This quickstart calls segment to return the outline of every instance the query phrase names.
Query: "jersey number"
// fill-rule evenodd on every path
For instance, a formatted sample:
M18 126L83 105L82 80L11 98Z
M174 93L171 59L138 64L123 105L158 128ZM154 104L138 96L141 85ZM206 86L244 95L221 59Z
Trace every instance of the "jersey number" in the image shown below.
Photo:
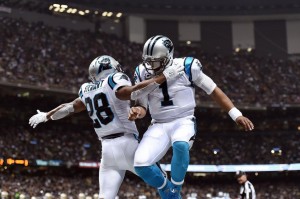
M173 101L171 100L170 99L168 92L167 82L166 81L160 85L159 88L163 89L162 90L163 95L164 99L165 100L161 101L161 106L169 106L173 105Z
M110 107L106 96L104 93L100 93L96 95L95 95L92 102L92 100L90 97L86 98L85 99L86 104L89 106L88 113L90 117L93 115L95 109L96 113L97 119L94 119L94 128L101 128L101 124L103 124L105 125L112 121L114 117L114 115ZM99 100L101 100L102 104L100 107L99 103ZM105 117L100 113L104 113L106 115Z

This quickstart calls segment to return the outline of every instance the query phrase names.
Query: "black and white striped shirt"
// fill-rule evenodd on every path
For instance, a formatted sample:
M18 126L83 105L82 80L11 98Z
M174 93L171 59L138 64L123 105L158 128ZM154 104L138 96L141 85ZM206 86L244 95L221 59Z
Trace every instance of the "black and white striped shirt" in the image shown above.
M244 199L256 199L256 195L254 187L249 181L246 181L242 186L241 184L240 191L240 195L241 197L239 198Z

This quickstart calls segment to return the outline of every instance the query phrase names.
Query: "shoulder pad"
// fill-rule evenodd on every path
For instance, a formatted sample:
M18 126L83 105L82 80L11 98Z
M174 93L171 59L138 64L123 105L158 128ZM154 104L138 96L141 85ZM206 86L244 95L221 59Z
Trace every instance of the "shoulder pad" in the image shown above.
M194 58L192 57L185 57L184 60L184 64L183 62L184 66L184 70L188 77L189 77L189 81L192 82L192 76L191 67L194 60Z
M112 90L113 90L116 85L116 83L113 78L116 73L112 73L114 74L109 75L108 80L108 84Z
M82 84L79 90L78 95L81 99L83 96L83 92L84 88L90 83L86 83Z

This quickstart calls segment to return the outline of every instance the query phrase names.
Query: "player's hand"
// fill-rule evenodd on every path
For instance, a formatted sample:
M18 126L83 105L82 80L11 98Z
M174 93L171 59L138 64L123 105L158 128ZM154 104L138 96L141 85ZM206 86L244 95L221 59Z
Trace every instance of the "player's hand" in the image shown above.
M184 74L184 66L181 64L174 64L170 66L163 71L163 75L165 76L166 80L174 79L175 77L180 76Z
M46 122L48 120L46 116L47 116L47 113L43 112L41 112L38 110L37 109L37 114L33 115L29 120L30 127L31 125L34 129L39 123Z
M243 127L245 131L252 131L254 129L254 125L253 124L248 118L243 116L239 116L236 120L236 122L239 126Z
M142 110L142 108L138 107L131 107L131 108L128 115L128 120L133 121L137 119L141 118Z

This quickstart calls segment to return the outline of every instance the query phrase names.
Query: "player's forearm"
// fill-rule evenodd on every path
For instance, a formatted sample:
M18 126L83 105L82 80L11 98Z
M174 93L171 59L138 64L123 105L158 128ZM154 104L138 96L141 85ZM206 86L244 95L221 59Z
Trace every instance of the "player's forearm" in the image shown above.
M52 118L55 113L56 115L59 114L61 114L59 113L64 111L60 109L67 107L65 106L70 106L70 103L64 103L66 104L62 104L48 112L47 113L46 118L47 116L48 121L49 119L53 119ZM64 114L64 117L68 116L69 114L68 115ZM62 117L58 119L64 118ZM54 118L56 118L55 116Z
M47 113L47 119L51 118L52 120L56 120L61 119L68 116L73 114L76 113L80 112L86 109L85 105L84 105L80 99L81 98L76 98L75 100L69 103L62 104L59 106L52 110Z
M242 114L234 105L230 99L227 96L220 88L216 87L211 95L214 100L219 104L221 108L227 112L232 119L232 120L236 122L237 118L238 118L243 115ZM251 130L253 129L253 124L248 124L251 125L251 128L248 129ZM250 127L249 125L247 128L247 130L249 126ZM250 123L252 122L250 121L249 121ZM247 117L246 119L248 120Z
M228 97L220 88L216 87L212 93L211 96L214 100L221 108L227 112L229 112L233 107L234 109L234 104L232 102Z
M160 75L158 76L148 80L143 81L133 86L129 86L121 87L116 93L116 97L121 100L135 100L139 98L143 97L147 95L155 89L162 83L166 80L165 76L164 75Z

